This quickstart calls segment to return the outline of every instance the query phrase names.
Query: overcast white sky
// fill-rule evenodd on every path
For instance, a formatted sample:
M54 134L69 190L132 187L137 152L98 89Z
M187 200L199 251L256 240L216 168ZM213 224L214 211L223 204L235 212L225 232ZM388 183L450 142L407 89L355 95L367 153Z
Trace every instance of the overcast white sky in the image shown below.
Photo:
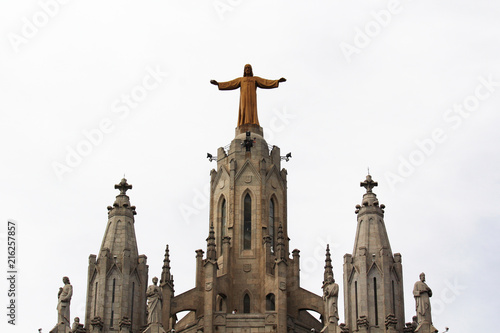
M356 224L355 205L360 203L364 189L358 187L368 170L380 186L374 190L387 207L385 219L393 252L403 253L406 321L414 314L413 284L423 270L434 293L432 300L434 323L442 332L447 325L451 332L489 331L499 309L498 267L500 143L500 3L483 0L469 1L283 1L210 0L206 1L32 1L3 1L0 5L0 111L1 169L0 182L2 270L6 274L6 235L8 218L18 222L18 326L7 325L6 314L1 314L1 332L48 332L57 322L57 293L64 275L70 276L74 291L70 316L84 317L88 255L98 253L107 220L107 206L112 204L117 193L113 187L125 175L134 188L128 193L138 212L135 225L140 254L147 254L151 277L160 275L165 245L169 243L177 294L194 287L195 249L205 248L208 231L208 198L204 195L212 165L204 157L233 140L240 92L219 92L208 80L226 81L242 75L244 63L252 63L254 74L268 79L288 78L277 90L258 90L259 117L268 143L280 146L283 154L291 150L293 158L283 166L288 170L288 209L290 246L301 250L302 287L321 294L325 244L330 243L335 275L342 288L342 262L344 253L352 253ZM7 280L0 278L0 304L7 305ZM88 140L85 133L94 133L94 143ZM73 150L86 156L68 157Z

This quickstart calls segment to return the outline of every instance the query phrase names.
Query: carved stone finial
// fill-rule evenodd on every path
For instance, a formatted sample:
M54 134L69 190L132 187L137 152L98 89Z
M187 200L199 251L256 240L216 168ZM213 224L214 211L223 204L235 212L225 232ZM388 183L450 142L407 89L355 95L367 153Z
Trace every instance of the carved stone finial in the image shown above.
M132 189L132 185L130 185L128 184L126 179L124 177L119 184L116 184L114 188L120 190L120 195L126 195L126 191L130 189Z
M163 262L163 264L160 285L167 284L173 288L173 276L171 273L170 261L169 256L169 246L167 243Z
M365 181L360 183L361 188L362 187L365 187L367 191L367 193L372 193L372 189L377 186L378 186L378 182L373 181L371 175L367 175Z
M284 238L283 227L281 223L280 224L278 228L277 239L276 252L275 250L276 255L276 259L280 260L284 260L286 259L285 254L285 245Z
M329 244L327 244L326 252L325 257L324 276L324 280L323 283L329 283L331 277L332 280L334 278L333 269L330 251Z
M216 258L216 253L215 234L214 230L213 221L211 224L208 238L206 239L207 243L207 259L210 260L214 261L218 258Z

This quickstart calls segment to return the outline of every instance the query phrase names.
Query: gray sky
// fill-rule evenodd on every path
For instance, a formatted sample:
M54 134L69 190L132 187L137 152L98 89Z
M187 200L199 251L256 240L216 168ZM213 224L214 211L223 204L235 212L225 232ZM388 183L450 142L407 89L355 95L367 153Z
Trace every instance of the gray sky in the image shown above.
M107 207L118 193L113 187L125 175L134 188L128 193L138 212L135 225L140 254L147 254L151 277L160 275L165 245L170 244L176 294L194 287L195 250L206 247L208 212L206 189L213 166L204 157L233 140L237 117L239 92L219 92L208 80L226 81L242 75L244 63L252 63L254 74L268 79L288 78L277 90L258 90L259 118L269 144L278 145L283 153L291 151L294 158L283 165L288 171L288 209L290 246L301 250L302 287L320 294L326 243L330 244L336 280L342 285L342 255L352 252L356 225L355 205L360 203L364 189L358 187L369 169L379 186L375 191L386 208L385 220L393 251L403 255L406 321L414 314L413 284L423 270L434 293L432 300L434 323L442 332L447 325L451 332L487 331L498 310L498 262L500 157L498 153L500 109L500 4L489 1L256 1L234 0L184 1L39 1L7 1L0 3L0 65L1 215L1 237L5 275L7 219L18 221L18 326L7 325L5 314L0 322L1 332L35 332L40 327L47 333L56 323L57 292L63 276L69 276L74 287L71 316L84 317L88 256L98 252L107 221ZM1 304L7 304L7 280L0 279Z

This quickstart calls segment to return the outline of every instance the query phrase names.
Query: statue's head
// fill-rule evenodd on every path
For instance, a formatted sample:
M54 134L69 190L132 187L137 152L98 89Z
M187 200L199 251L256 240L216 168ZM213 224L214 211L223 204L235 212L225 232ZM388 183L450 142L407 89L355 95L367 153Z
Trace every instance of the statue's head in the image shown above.
M70 281L68 277L66 276L62 278L63 282L63 283L68 284L70 283Z
M425 273L422 272L419 276L421 281L424 282L425 282Z
M158 282L158 278L157 277L153 277L152 281L154 284L155 286Z
M80 318L79 317L75 317L74 320L77 324L78 323L80 322Z
M329 283L328 284L336 282L335 281L335 280L333 276L333 275L328 274L326 277L326 279L325 283Z
M253 76L252 66L250 64L246 64L244 68L244 75L245 77L249 77Z

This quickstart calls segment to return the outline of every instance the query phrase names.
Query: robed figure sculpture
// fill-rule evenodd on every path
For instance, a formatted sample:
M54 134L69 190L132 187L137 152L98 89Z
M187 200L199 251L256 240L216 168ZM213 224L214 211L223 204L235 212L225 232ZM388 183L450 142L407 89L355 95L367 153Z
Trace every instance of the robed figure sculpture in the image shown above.
M66 275L63 279L64 286L59 289L57 311L58 309L58 324L63 323L65 326L70 327L70 303L73 293L73 289L69 279Z
M148 304L147 311L148 309L148 324L157 324L161 323L161 318L162 298L162 294L159 286L157 286L158 278L155 276L152 280L153 284L148 287L146 293Z
M338 300L339 286L334 280L333 276L329 275L323 285L323 299L325 303L326 317L328 323L333 323L338 326L339 315L338 314Z
M414 332L437 332L437 331L432 324L430 297L432 297L432 291L425 282L425 274L421 272L420 276L420 281L417 281L414 286L413 293L415 300L416 305L417 321L418 325ZM425 327L423 330L420 328Z
M244 68L244 76L225 82L218 82L214 80L209 81L213 84L218 86L219 90L232 90L240 88L240 100L238 122L238 127L247 124L254 124L259 125L257 110L256 91L257 87L267 89L278 87L280 82L285 82L286 78L281 78L277 80L267 80L253 75L251 64L246 64Z

